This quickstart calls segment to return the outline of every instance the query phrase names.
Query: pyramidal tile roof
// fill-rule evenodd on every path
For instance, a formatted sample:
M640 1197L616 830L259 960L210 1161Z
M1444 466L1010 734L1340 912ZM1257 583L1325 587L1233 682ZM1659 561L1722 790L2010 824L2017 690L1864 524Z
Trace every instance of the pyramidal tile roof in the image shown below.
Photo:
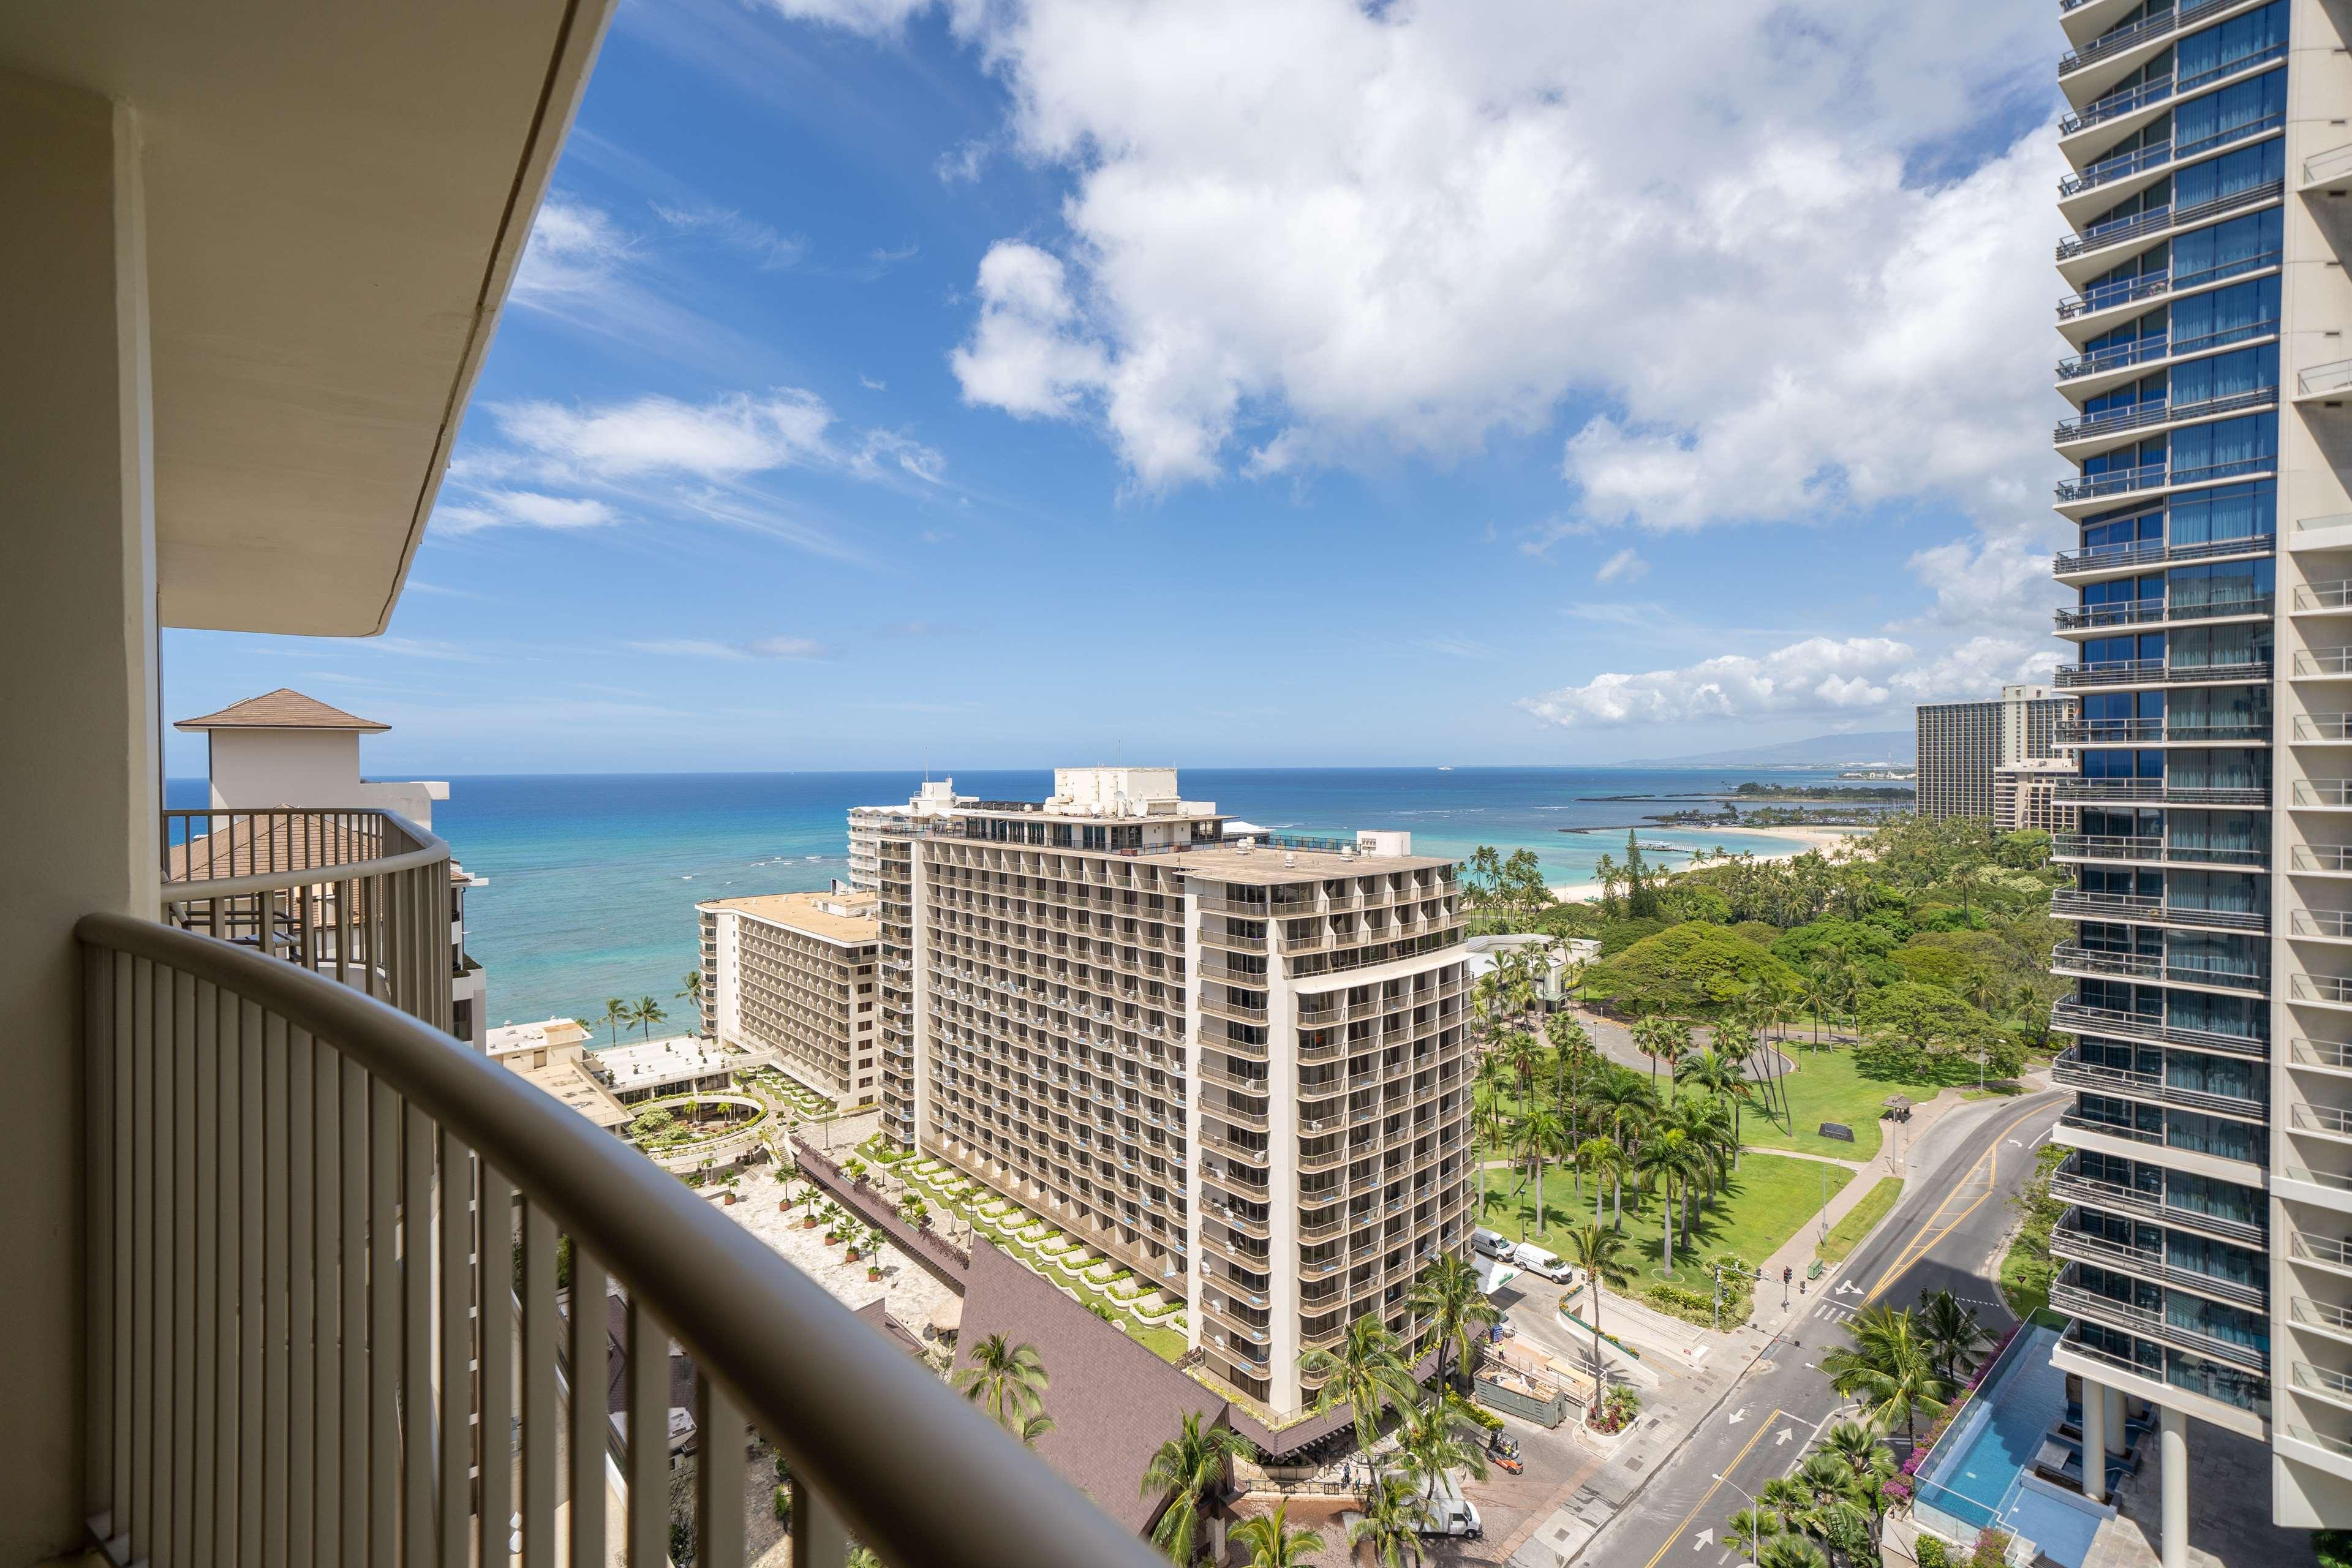
M289 689L285 688L241 701L211 714L176 721L174 729L190 731L242 729L310 730L383 732L391 726L358 717Z

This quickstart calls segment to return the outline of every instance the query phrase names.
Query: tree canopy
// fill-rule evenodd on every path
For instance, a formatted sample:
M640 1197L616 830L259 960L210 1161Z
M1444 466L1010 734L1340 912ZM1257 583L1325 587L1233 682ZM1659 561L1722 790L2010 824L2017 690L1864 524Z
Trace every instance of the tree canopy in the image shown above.
M1586 972L1586 993L1591 996L1637 1011L1660 1011L1684 1016L1709 1016L1759 992L1792 992L1799 983L1794 971L1765 949L1723 927L1701 921L1685 921L1641 939L1614 956L1603 958Z

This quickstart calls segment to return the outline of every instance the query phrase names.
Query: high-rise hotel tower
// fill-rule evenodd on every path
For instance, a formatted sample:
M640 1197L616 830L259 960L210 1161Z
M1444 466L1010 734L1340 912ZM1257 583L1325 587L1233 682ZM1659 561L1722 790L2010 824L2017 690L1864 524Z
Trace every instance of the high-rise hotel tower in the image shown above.
M1206 1370L1280 1415L1301 1409L1318 1387L1297 1366L1303 1351L1334 1345L1366 1313L1412 1334L1405 1292L1431 1258L1465 1255L1475 1176L1468 1136L1471 1071L1465 957L1453 862L1411 855L1408 834L1370 832L1328 841L1234 835L1213 804L1182 800L1172 768L1056 769L1054 795L1041 803L956 798L929 812L862 813L874 830L880 896L883 1131L973 1175L1187 1307Z
M2155 1411L2165 1564L2185 1565L2192 1449L2210 1426L2268 1444L2279 1523L2352 1524L2352 72L2344 13L2322 0L2061 0L2063 153L2060 389L2076 411L2055 428L2055 447L2079 471L2057 487L2058 510L2081 533L2054 566L2067 595L2057 631L2080 646L2056 680L2082 702L2066 737L2080 761L2062 792L2080 807L2079 828L2057 845L2079 882L2056 896L2056 913L2077 925L2053 965L2073 985L2054 1021L2076 1038L2057 1076L2078 1094L2056 1134L2072 1150L2052 1189L2069 1207L2053 1240L2063 1268L2052 1301L2070 1321L2055 1361L2084 1378L2085 1444L2121 1447L2127 1409Z

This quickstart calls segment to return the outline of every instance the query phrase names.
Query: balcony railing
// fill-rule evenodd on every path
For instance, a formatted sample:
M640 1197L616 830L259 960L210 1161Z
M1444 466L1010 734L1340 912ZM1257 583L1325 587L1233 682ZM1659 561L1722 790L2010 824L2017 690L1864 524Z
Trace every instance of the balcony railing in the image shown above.
M2159 597L2059 609L2054 613L2056 628L2061 632L2124 626L2256 616L2268 616L2274 611L2275 596L2270 594L2255 594L2205 602L2170 602Z
M2226 415L2273 404L2277 401L2278 388L2274 385L2177 405L2165 400L2155 400L2101 414L2081 416L2059 422L2053 428L2053 442L2062 444L2165 425Z
M2163 1019L2117 1010L2092 1007L2073 999L2060 999L2052 1007L2052 1027L2064 1033L2085 1034L2178 1046L2258 1059L2269 1058L2268 1039L2164 1024Z
M2225 212L2277 199L2284 194L2284 181L2272 181L2187 206L2161 206L2084 228L2056 244L2054 258L2062 262L2080 255L2128 241L2149 237L2178 226L2193 226Z
M2248 1344L2213 1335L2189 1324L2175 1321L2165 1310L2116 1299L2081 1286L2061 1280L2053 1284L2049 1302L2058 1311L2124 1328L2158 1342L2225 1361L2253 1371L2267 1371L2269 1359L2266 1347Z
M2251 973L2168 962L2160 956L2091 950L2063 942L2053 949L2052 967L2071 972L2121 976L2226 990L2267 993L2268 984L2266 966Z
M446 844L399 816L383 810L284 807L256 811L168 810L161 817L163 886L162 920L299 965L377 997L439 1028L449 1027L455 948L451 941L450 858Z
M2170 161L2174 155L2173 144L2168 141L2146 146L2100 161L2074 174L2063 177L2058 183L2058 193L2062 199L2158 166Z
M2257 931L2268 930L2270 922L2267 911L2208 909L2171 903L2158 896L2060 889L2052 895L2052 913L2058 918L2116 921L2222 930Z
M673 1341L693 1363L698 1563L731 1568L744 1558L747 1447L752 1430L778 1447L793 1476L794 1562L841 1568L854 1536L892 1564L1150 1564L1153 1555L981 1415L740 1226L551 1097L387 1004L240 944L120 916L90 915L76 928L85 952L89 1516L116 1561L505 1561L517 1533L524 1562L552 1563L560 1531L576 1560L662 1564L668 1559ZM608 1281L620 1286L627 1360L609 1365ZM607 1420L605 1390L617 1373L626 1430ZM570 1310L559 1287L559 1243L568 1238Z
M2179 27L2236 3L2236 0L2198 0L2189 4L2160 11L2105 34L2061 57L2057 71L2061 79L2093 63L2176 32Z
M2153 1102L2243 1117L2264 1115L2267 1102L2263 1100L2192 1089L2172 1084L2164 1075L2138 1073L2084 1061L2077 1050L2068 1050L2053 1059L2053 1081Z
M2062 118L2059 128L2062 136L2071 135L2119 116L2167 100L2174 91L2174 79L2168 75L2109 95Z
M2260 1246L2268 1237L2267 1224L2259 1220L2242 1220L2167 1203L2161 1194L2084 1175L2063 1165L2052 1174L2051 1195L2063 1203L2085 1205L2110 1212L2131 1215L2161 1224L2181 1226Z
M2138 570L2152 566L2225 556L2274 554L2275 535L2259 534L2227 540L2171 544L2155 543L2095 547L2071 552L2062 552L2053 556L2053 574L2061 576L2092 571Z
M2273 668L2268 659L2192 665L2160 659L2140 659L2057 667L2054 683L2062 688L2138 684L2195 684L2268 681Z
M2137 1247L2063 1223L2052 1231L2049 1248L2054 1257L2113 1268L2244 1306L2261 1309L2269 1303L2266 1284L2229 1279L2168 1262L2163 1247Z

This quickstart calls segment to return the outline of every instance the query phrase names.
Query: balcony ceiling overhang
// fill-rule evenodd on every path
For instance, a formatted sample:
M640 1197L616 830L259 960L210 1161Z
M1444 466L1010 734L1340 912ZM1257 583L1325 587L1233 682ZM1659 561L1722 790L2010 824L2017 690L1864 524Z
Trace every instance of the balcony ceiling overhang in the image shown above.
M614 0L406 0L396 5L319 5L313 0L234 0L197 6L147 0L81 0L12 9L0 23L0 66L129 104L142 141L154 433L153 458L160 618L167 626L333 636L372 635L384 629L419 543L462 414Z

